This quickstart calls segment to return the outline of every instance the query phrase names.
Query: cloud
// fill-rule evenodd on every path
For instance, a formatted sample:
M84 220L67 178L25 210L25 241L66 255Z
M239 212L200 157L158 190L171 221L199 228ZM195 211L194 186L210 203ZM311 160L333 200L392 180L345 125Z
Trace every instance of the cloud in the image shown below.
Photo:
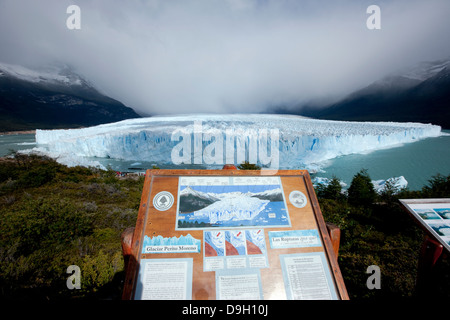
M339 96L364 86L394 70L422 60L437 59L450 55L450 45L446 39L450 24L450 2L446 0L416 1L397 0L391 1L344 1L244 0L148 0L41 1L23 0L14 1L2 0L0 4L0 61L38 66L57 61L71 65L104 92L141 112L155 113L226 112L262 112L272 106L304 103L314 99ZM381 30L367 30L366 25L366 8L372 4L379 4L382 16ZM81 30L69 30L66 26L66 7L75 3L81 7Z

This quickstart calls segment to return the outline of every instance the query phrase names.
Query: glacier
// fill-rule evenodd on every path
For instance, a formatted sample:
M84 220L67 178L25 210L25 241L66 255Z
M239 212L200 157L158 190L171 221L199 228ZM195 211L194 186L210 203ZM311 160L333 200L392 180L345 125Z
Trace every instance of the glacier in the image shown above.
M156 246L171 245L198 245L200 244L200 240L194 238L189 234L185 236L182 235L178 237L175 236L171 237L164 237L160 235L153 237L149 237L145 235L144 239L143 246L148 246L152 245Z
M218 222L228 221L232 220L234 221L251 220L257 216L266 206L271 201L267 200L262 200L244 195L239 196L229 197L216 202L200 210L194 212L194 218L207 218L212 225Z
M62 130L36 130L36 147L32 150L48 155L69 166L82 165L103 166L94 158L106 158L139 162L149 162L176 166L180 164L174 162L174 152L184 140L188 148L184 150L181 165L186 164L202 164L209 168L220 168L223 164L233 162L236 166L244 161L243 157L239 158L236 150L243 147L246 149L245 160L253 160L264 168L269 166L262 161L264 157L252 158L254 152L249 152L253 146L260 152L264 149L266 156L278 154L276 169L297 169L320 170L320 163L337 157L357 153L368 153L376 150L393 147L431 137L441 136L441 127L431 124L383 122L356 122L320 120L290 115L252 114L189 114L190 115L160 116L127 120L85 128ZM198 122L203 135L199 141L195 135L199 133ZM230 155L227 148L230 144L234 153ZM274 129L278 135L271 135ZM210 151L213 144L216 151ZM194 153L200 150L200 157ZM191 154L184 154L187 149Z
M404 176L399 176L401 177L393 177L386 180L375 180L371 182L374 186L374 188L377 193L381 193L385 190L386 186L386 183L390 182L394 192L397 192L408 187L408 183Z
M373 185L376 192L380 194L384 191L386 187L386 183L390 183L396 193L397 192L408 187L408 182L403 175L398 177L392 177L385 180L372 180L371 182ZM327 187L331 180L331 179L323 177L316 177L311 180L315 188L320 185ZM348 185L341 181L338 181L343 189L342 192L345 192L345 188L346 190Z

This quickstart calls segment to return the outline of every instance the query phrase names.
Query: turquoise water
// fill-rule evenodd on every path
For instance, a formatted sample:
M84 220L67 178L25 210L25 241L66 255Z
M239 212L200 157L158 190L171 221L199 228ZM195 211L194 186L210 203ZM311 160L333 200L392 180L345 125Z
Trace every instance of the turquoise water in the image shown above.
M36 143L35 142L35 134L20 134L18 135L0 135L0 156L4 156L9 154L13 151L28 149L35 147Z
M330 178L334 175L349 186L353 176L363 168L367 169L372 180L385 180L391 177L404 176L408 183L409 189L414 190L420 189L427 184L429 179L438 173L445 175L450 175L450 131L444 131L447 135L434 138L430 138L388 149L375 151L368 154L358 154L343 156L329 161L322 166L324 172L312 173L312 177L323 177ZM12 150L32 149L35 145L35 138L33 134L24 135L8 135L0 136L0 156L7 155ZM112 169L120 171L141 171L157 163L150 162L144 163L133 161L124 161L113 159L94 159L106 166L110 165ZM160 165L161 168L167 168L167 166ZM189 170L197 166L191 165ZM187 167L176 167L182 169ZM196 167L203 168L201 165Z
M388 149L380 150L367 154L358 154L343 156L329 161L323 169L325 171L310 175L313 177L323 177L332 178L333 174L349 186L352 179L355 174L363 168L367 169L372 180L385 180L391 177L395 177L404 176L408 183L408 188L412 190L418 190L428 183L428 180L438 173L445 175L450 175L450 135L446 135L435 138L430 138ZM448 134L450 131L443 131Z

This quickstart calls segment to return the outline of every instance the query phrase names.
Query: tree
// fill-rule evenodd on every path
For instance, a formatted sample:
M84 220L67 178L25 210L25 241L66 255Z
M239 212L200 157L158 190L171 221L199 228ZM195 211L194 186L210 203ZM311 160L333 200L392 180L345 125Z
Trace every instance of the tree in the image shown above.
M395 195L399 193L400 189L401 188L397 186L398 179L394 178L395 179L387 179L383 188L380 193L380 198L384 201L389 204L396 202L396 198Z
M368 206L372 204L375 200L377 195L373 185L370 177L367 172L367 169L363 169L356 174L353 178L350 186L348 190L348 200L350 204L357 205Z
M434 176L429 180L429 184L423 187L422 191L427 197L444 198L448 197L450 194L450 175L448 176L444 176L440 174L438 174Z
M261 167L255 164L252 164L247 161L246 161L239 165L238 164L238 169L243 170L261 170Z
M325 185L324 184L320 184L317 188L317 193L318 197L328 199L338 200L343 198L342 191L342 187L339 179L335 176L333 176L333 177L329 183Z

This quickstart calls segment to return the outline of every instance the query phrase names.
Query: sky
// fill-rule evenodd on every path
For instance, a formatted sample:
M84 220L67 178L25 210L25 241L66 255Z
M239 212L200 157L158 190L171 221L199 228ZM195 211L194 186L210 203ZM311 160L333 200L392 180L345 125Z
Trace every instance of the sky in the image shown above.
M368 85L389 73L421 61L435 60L449 57L450 0L393 0L389 1L345 0L133 0L0 0L0 62L23 65L34 68L56 63L69 65L101 91L143 114L264 112L278 106L297 107L309 103L324 103L343 96ZM365 22L372 15L365 11L371 5L379 5L381 29L369 30ZM80 29L68 29L66 21L71 15L66 12L69 5L78 5L80 9Z

